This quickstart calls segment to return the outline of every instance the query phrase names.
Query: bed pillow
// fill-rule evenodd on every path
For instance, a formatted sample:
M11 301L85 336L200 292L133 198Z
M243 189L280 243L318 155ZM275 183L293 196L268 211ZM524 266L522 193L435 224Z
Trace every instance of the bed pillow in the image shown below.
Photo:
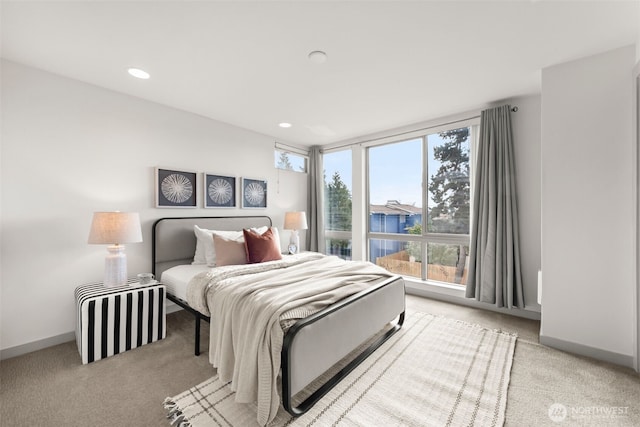
M242 231L226 231L205 229L194 225L194 231L197 240L196 245L196 249L192 264L205 264L210 267L214 267L217 265L215 248L213 240L213 232L228 239L236 240L237 238L243 239ZM255 229L262 233L268 229L266 226Z
M267 226L264 226L260 227L253 227L248 230L250 230L255 232L259 234L263 234L265 232L270 228L274 228L272 227ZM241 234L243 233L241 232L240 232Z
M262 234L257 233L247 229L243 229L244 238L247 263L257 263L282 259L279 242L276 237L272 229L269 229Z
M264 227L252 228L248 229L250 230L260 235L261 235L270 229L274 235L275 241L277 245L278 251L280 253L282 253L280 239L278 228L276 227L262 226Z
M260 227L259 229L252 229L250 230L255 231L259 234L263 234L268 229L270 229L274 235L275 241L277 245L277 249L278 253L282 253L280 239L279 232L277 227ZM259 231L263 228L265 229L261 231Z
M213 230L202 228L194 224L194 233L196 236L196 248L192 265L206 265L210 267L214 267L217 265L215 248L213 240L213 232L228 239L235 240L240 239L243 241L243 231L231 231ZM263 233L269 229L268 225L263 227L251 228L251 229L259 234ZM280 245L278 232L277 228L272 227L279 246Z
M237 265L246 264L247 260L244 240L243 236L236 238L228 238L215 232L212 233L212 238L216 253L216 266Z
M196 237L196 248L192 264L196 265L201 264L207 264L206 255L206 246L210 241L211 247L211 252L213 252L213 242L211 232L211 230L203 229L194 224L194 233Z

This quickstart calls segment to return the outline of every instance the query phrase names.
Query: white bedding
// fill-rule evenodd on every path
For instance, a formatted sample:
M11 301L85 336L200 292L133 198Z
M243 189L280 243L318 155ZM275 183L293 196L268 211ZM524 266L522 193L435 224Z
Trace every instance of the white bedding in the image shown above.
M209 271L211 268L204 264L200 265L189 264L185 265L181 265L170 268L163 272L159 281L166 286L167 292L187 302L187 286L190 280L195 276L200 273Z
M282 321L306 317L346 297L365 289L391 274L380 267L367 262L347 262L335 257L307 253L288 257L282 260L250 265L219 267L205 274L199 274L189 283L187 300L191 307L211 314L210 360L222 380L231 382L231 389L236 392L234 401L243 403L258 402L258 424L265 425L274 418L280 402L276 385L280 366L280 357L283 341Z

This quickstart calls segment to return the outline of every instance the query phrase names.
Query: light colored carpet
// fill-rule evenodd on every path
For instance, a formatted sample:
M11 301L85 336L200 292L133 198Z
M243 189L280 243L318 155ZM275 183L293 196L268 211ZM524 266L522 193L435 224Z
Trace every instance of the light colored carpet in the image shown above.
M84 366L73 341L0 362L0 423L1 427L26 426L79 426L106 427L126 425L140 427L169 426L162 403L167 396L173 396L212 377L216 373L208 362L208 329L205 322L201 334L203 354L199 357L193 357L193 316L181 311L167 315L167 337L163 340ZM538 344L539 322L473 308L407 295L407 313L425 312L479 324L489 328L500 328L518 333L508 393L505 427L539 426L640 426L640 376L630 369L558 351ZM572 413L561 423L554 423L547 414L553 403L563 404L569 409L583 412L592 407L601 408L619 407L626 408L628 413L613 417Z
M304 415L294 419L281 408L271 426L337 425L363 425L454 426L465 425L490 426L503 425L509 380L516 339L515 335L443 317L422 313L414 313L408 316L403 328L345 378ZM205 427L221 425L244 426L257 425L255 405L235 403L230 387L216 376L164 402L175 422L181 426Z

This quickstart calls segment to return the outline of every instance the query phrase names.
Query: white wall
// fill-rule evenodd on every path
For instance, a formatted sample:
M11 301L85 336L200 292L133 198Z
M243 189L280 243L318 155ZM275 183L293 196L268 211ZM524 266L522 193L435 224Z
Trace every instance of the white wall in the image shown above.
M636 47L636 62L640 62L640 31L638 31L637 36L635 47ZM638 8L638 28L640 28L640 8Z
M634 63L635 49L631 46L582 59L546 68L542 72L542 265L543 277L541 342L574 351L631 366L634 352L634 298L636 260L634 256L635 204L635 160L632 133L632 114L633 90L631 73Z
M635 96L633 122L634 124L634 138L636 150L636 216L636 257L640 256L640 172L638 169L640 166L640 32L639 39L636 45L637 50L636 61L633 74L635 86ZM635 366L636 371L640 372L640 263L636 267L636 280L637 284L636 293L636 343ZM639 23L640 21L640 10L639 12Z
M106 247L86 244L93 211L105 210L138 211L141 217L144 242L127 245L129 275L151 270L151 226L155 219L166 216L190 216L269 215L281 230L285 210L306 210L307 175L295 172L277 171L274 167L274 139L212 120L9 62L2 61L2 137L1 172L2 216L1 220L2 280L1 349L7 349L69 333L75 329L74 288L80 284L102 280ZM264 210L220 209L154 209L154 170L156 166L264 179L268 180L268 208ZM283 245L289 240L286 233L281 233Z

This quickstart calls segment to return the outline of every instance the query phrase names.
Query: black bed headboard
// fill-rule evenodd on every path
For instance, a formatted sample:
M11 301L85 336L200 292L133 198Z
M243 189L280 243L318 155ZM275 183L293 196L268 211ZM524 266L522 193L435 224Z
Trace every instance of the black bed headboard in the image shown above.
M152 266L154 275L159 280L165 270L176 265L189 264L193 261L196 245L196 238L194 232L194 225L207 229L227 231L239 231L245 228L268 226L272 225L271 217L266 216L238 216L234 217L174 217L162 218L153 223L152 234Z

